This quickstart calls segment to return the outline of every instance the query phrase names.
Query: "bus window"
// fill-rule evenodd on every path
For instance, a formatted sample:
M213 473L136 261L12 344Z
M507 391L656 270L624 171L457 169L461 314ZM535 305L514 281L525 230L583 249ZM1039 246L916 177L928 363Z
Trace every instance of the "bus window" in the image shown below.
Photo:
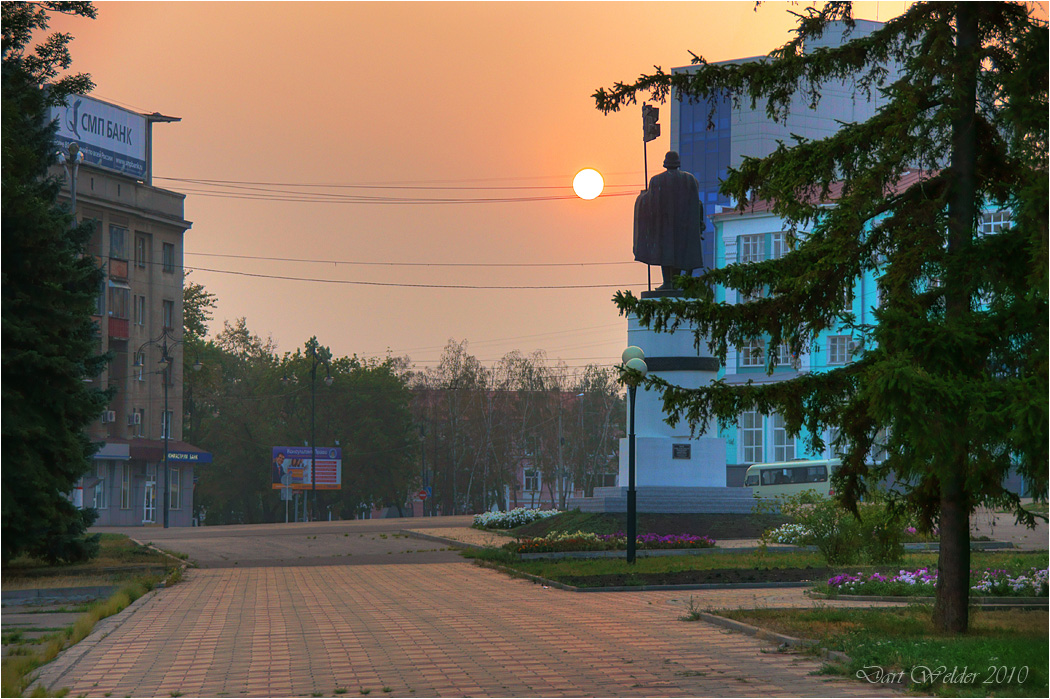
M745 482L745 486L749 487L758 486L759 484L759 478L757 474L752 474L747 476Z

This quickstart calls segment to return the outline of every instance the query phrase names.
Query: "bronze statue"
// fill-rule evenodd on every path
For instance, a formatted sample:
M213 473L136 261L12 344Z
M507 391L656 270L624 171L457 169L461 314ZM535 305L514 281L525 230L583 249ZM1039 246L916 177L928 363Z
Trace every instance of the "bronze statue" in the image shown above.
M663 284L656 290L664 291L673 289L673 277L703 266L701 239L705 228L698 181L692 174L679 170L681 163L677 152L669 150L664 161L665 171L652 177L648 188L636 198L634 225L634 254L637 261L662 267Z

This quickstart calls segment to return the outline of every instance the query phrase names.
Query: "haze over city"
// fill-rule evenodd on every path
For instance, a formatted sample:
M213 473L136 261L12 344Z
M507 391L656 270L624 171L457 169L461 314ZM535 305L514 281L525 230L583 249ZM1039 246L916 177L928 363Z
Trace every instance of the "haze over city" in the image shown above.
M626 340L625 325L610 300L616 289L644 290L647 270L631 256L632 206L644 180L640 107L605 116L594 108L592 92L659 67L688 65L691 51L713 61L764 54L787 41L797 7L782 3L602 3L100 3L97 20L61 19L51 29L72 32L73 71L90 72L97 86L91 96L139 111L181 117L182 122L154 127L154 184L187 194L185 260L189 276L219 297L212 333L242 315L254 333L274 338L280 352L293 351L314 334L337 355L407 355L419 367L434 365L448 339L469 340L469 351L489 365L511 350L541 350L570 367L616 363ZM572 177L587 166L605 175L606 193L591 202L572 195ZM648 145L649 176L658 172L669 142L669 106L662 109L663 136ZM860 2L855 16L884 20L905 10L907 2Z

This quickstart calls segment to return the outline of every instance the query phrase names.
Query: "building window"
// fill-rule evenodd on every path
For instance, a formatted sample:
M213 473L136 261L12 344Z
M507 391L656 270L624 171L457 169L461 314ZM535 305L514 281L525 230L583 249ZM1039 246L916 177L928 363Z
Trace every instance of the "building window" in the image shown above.
M853 304L855 295L852 286L844 292L842 300L842 308L843 312L848 314L853 312Z
M772 415L772 428L774 461L789 461L795 458L795 439L789 436L786 430L783 417L779 415Z
M137 381L144 381L145 379L144 371L145 359L145 352L136 352L133 365L136 371L135 373Z
M103 461L98 464L96 470L96 474L99 480L94 489L93 508L100 510L106 508L106 487L108 467L108 463Z
M827 338L828 354L828 364L835 365L839 365L846 364L849 360L849 342L850 338L847 336L831 336Z
M776 352L776 366L787 366L792 364L792 357L789 345L785 343L778 345Z
M843 435L840 427L834 426L829 428L826 443L828 451L828 459L842 458L849 450L851 445L848 439ZM836 442L841 439L843 444L836 446Z
M1011 214L1007 209L994 212L989 212L982 214L980 228L981 235L989 235L997 233L1006 228L1009 228L1011 223Z
M134 432L135 436L144 437L145 433L146 420L145 409L139 409L134 412Z
M144 324L146 312L146 297L137 295L134 298L134 321L136 325L143 326Z
M740 347L740 367L760 367L764 366L764 341L760 339L756 339L747 345Z
M756 412L746 412L741 415L740 425L742 452L742 461L749 463L760 463L764 460L763 437L763 416Z
M164 272L170 273L174 273L175 269L175 245L171 243L162 243L162 267Z
M763 258L763 235L747 235L738 237L739 254L738 252L738 261L742 263L760 262Z
M110 250L109 257L113 259L127 260L126 242L127 234L127 229L114 225L110 225Z
M166 330L174 330L174 301L170 300L163 300L162 304L163 316L163 328Z
M105 314L106 306L106 285L105 280L102 280L99 285L98 294L96 298L96 315L101 317Z
M771 235L771 259L779 259L786 255L790 250L787 239L786 233L782 232L778 232Z
M175 466L169 468L169 509L175 510L180 509L181 501L181 467Z
M122 463L121 476L121 496L120 507L125 510L131 508L131 466L127 463Z
M749 303L763 297L764 291L762 286L758 286L749 290L740 290L739 295L740 303Z
M130 319L130 288L125 284L111 281L109 288L109 315L114 318L125 319Z
M149 249L147 237L142 234L137 234L135 241L135 263L137 267L144 268L147 264L149 260Z
M526 491L539 491L539 472L533 469L525 469L523 476L523 489Z
M872 443L869 458L872 463L881 463L886 460L888 454L887 449L889 436L887 428L883 427L878 430Z
M169 410L162 413L161 433L160 438L162 439L166 438L171 439L173 438L171 431L173 415L172 411Z

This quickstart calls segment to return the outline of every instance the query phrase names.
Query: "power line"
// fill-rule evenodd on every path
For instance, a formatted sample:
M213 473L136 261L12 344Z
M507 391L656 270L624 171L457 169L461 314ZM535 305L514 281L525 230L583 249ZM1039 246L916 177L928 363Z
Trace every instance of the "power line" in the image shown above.
M340 264L362 266L422 267L570 267L627 265L638 264L633 261L598 262L535 263L445 263L423 262L385 262L323 259L291 258L227 254L192 252L186 251L184 255L195 256L289 262L328 264Z
M216 192L184 188L184 192L203 197L257 201L288 202L330 204L367 204L390 205L396 204L413 205L438 204L475 204L516 203L579 199L575 194L519 197L438 198L415 197L411 198L387 197L372 197L316 193L310 194L281 194ZM603 198L627 196L636 196L636 192L632 191L604 193L597 198Z
M498 190L572 190L572 185L443 185L425 184L421 185L407 184L335 184L313 183L261 182L230 180L155 177L155 179L192 184L262 191L278 192L282 190L268 190L263 188L274 187L349 189L424 190L454 191L459 190L477 191ZM643 185L635 184L616 184L606 183L605 188L620 188L629 187L635 189Z
M643 285L643 281L632 284L563 285L459 285L419 284L363 281L357 280L342 280L274 275L197 267L188 267L189 270L267 279L350 285L411 288L464 289L499 290L549 290L572 289L613 288L623 288Z
M446 187L441 186L446 184L459 185L467 183L505 182L545 180L556 180L560 182L571 180L574 174L562 175L515 176L480 178L455 178L416 180L395 180L354 183L265 182L261 181L228 180L205 178L188 178L166 177L154 175L154 180L195 183L267 186L281 186L327 188L415 188L419 189L440 188L456 189L456 186ZM624 176L637 177L642 173L636 171L604 173L608 176ZM641 184L628 184L606 185L616 187L645 187ZM505 188L501 186L489 187L475 184L476 189L490 189ZM569 185L539 185L548 188L569 188ZM512 188L528 188L524 185L516 185Z

